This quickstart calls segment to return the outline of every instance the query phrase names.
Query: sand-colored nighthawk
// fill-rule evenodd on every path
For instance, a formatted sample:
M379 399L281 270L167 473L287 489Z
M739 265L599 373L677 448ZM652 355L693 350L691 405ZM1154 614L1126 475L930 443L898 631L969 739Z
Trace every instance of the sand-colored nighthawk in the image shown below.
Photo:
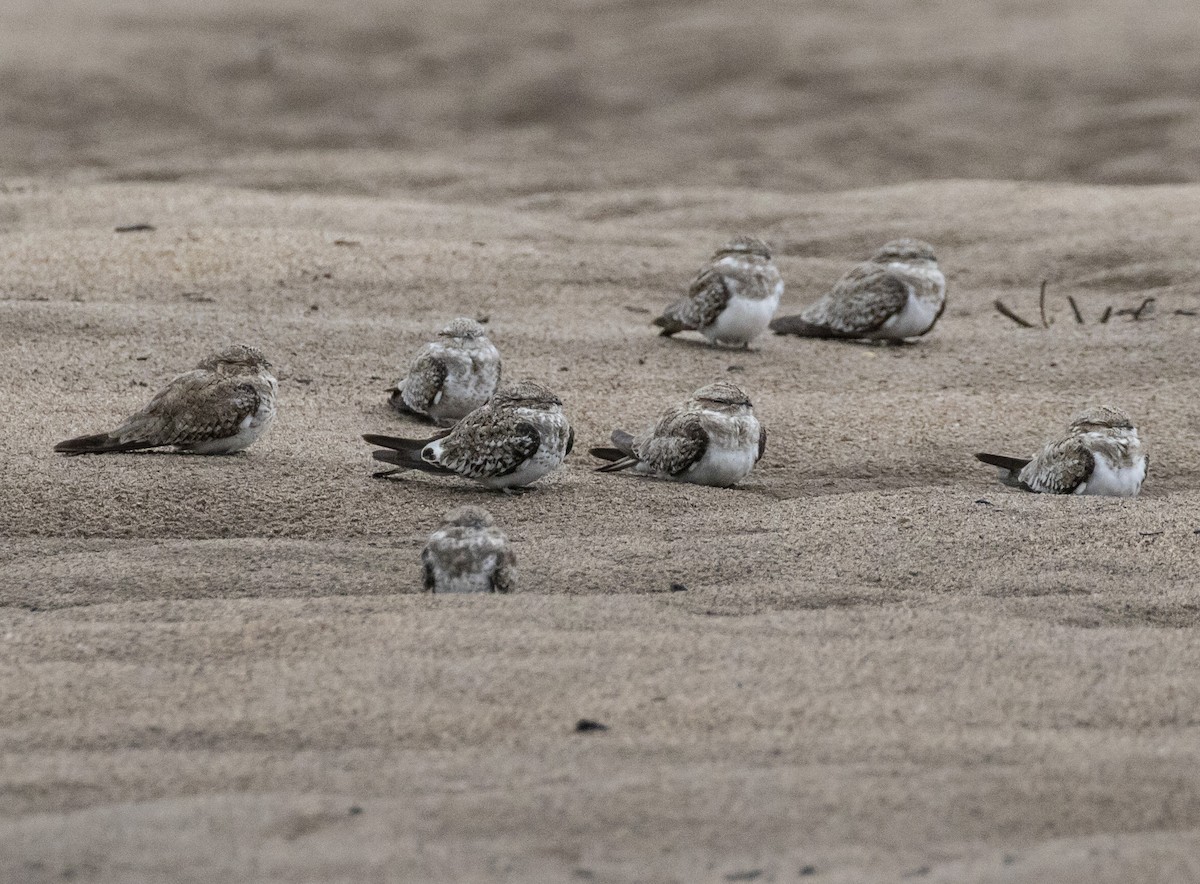
M514 556L505 534L497 527L490 513L477 506L465 506L449 511L440 525L430 536L421 556L424 589L434 593L513 592L517 586L517 573Z
M1072 419L1065 436L1044 446L1033 458L1019 458L983 453L975 454L980 461L1000 468L1002 482L1013 487L1040 493L1076 494L1129 497L1138 495L1147 474L1149 459L1135 426L1123 410L1106 406L1097 406L1087 409Z
M928 243L914 239L899 239L886 243L868 261L858 264L837 281L830 291L799 314L776 318L769 326L778 334L790 334L806 337L901 341L926 334L938 320L945 308L945 278L937 263L933 249Z
M636 436L617 429L612 435L613 448L592 448L592 455L610 462L597 469L604 472L632 469L637 473L669 480L721 487L732 486L747 476L766 450L766 432L753 413L751 401L741 388L725 380L700 388L687 400L665 410L654 425Z
M765 331L779 303L785 284L772 259L770 248L760 239L750 236L739 236L718 249L693 280L685 297L668 307L653 323L662 329L660 334L668 337L686 330L697 330L711 342L746 347Z
M488 403L465 416L454 428L439 433L431 438L417 440L372 434L362 436L366 441L383 448L374 452L374 458L397 467L378 476L413 469L436 474L456 475L476 481L488 488L512 491L528 486L560 466L573 445L573 432L563 411L561 400L547 388L535 382L526 380L499 389Z
M276 410L277 384L269 363L259 349L243 345L234 345L208 356L192 370L176 377L157 393L145 407L111 431L69 439L55 445L55 451L70 455L127 451L172 446L177 450L198 454L227 454L243 450L262 436L274 419Z
M438 339L426 344L414 358L405 377L398 381L390 396L390 404L399 411L423 417L443 425L450 425L487 402L495 392L501 377L501 358L497 349L488 338L482 325L470 318L460 317L447 324L438 334Z

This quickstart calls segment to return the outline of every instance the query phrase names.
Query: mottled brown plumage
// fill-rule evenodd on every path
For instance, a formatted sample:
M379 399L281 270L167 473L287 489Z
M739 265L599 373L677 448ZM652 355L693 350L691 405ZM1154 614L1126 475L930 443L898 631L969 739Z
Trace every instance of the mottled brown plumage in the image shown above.
M810 337L887 340L898 341L928 333L945 309L945 278L938 266L932 247L921 240L901 239L888 242L867 261L855 266L836 282L831 291L797 315L780 317L769 326L777 333Z
M750 400L738 386L725 381L720 381L697 390L688 400L667 408L652 427L635 436L619 430L612 434L613 448L591 448L592 455L610 462L597 469L602 472L613 472L631 468L638 473L664 479L724 487L735 484L747 475L766 451L766 431L754 416Z
M518 579L515 558L505 534L496 526L490 513L480 507L466 506L448 512L438 529L433 532L422 552L423 583L425 590L434 593L511 592L516 591Z
M363 437L369 443L382 446L384 450L374 452L375 459L395 465L400 470L415 469L438 474L454 474L477 481L489 488L507 490L528 485L560 466L573 444L573 432L562 410L562 401L545 387L532 381L522 381L499 390L487 404L464 417L453 429L422 440L368 434Z
M747 346L765 330L782 294L783 280L772 260L770 249L762 240L751 236L739 236L717 250L693 280L686 296L668 307L653 323L662 329L660 334L668 337L686 330L698 330L711 342L715 342Z
M983 453L976 454L976 459L1001 469L1001 481L1010 486L1039 493L1115 496L1137 496L1147 473L1149 461L1136 428L1125 411L1108 406L1097 406L1085 410L1073 418L1064 437L1046 444L1035 457L1028 459Z
M258 349L243 345L235 345L206 357L192 370L176 377L143 408L112 431L69 439L55 445L55 451L70 455L116 452L171 446L180 451L202 454L226 454L245 449L264 433L274 419L278 386L270 364Z
M397 383L388 400L397 410L422 417L440 424L449 425L486 403L495 392L501 376L501 360L499 352L488 338L482 326L472 318L460 317L450 323L439 332L439 339L425 345L411 363L408 374Z

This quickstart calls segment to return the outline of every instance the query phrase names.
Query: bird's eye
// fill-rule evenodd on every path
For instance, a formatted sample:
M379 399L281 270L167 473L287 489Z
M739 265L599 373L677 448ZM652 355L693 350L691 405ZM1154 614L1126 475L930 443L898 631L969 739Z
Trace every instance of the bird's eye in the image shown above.
M430 461L434 461L434 455L431 447L427 447L423 449L421 455L423 460Z

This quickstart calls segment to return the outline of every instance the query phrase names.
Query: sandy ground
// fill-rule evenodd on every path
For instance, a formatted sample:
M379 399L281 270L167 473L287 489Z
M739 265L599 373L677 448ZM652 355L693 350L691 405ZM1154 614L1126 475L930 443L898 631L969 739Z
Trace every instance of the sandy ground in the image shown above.
M522 2L449 12L362 2L335 18L302 0L257 7L64 3L54 16L23 0L0 12L0 366L6 403L0 458L0 881L721 881L1168 882L1200 879L1200 447L1196 406L1200 313L1200 184L1195 105L1179 99L1200 80L1188 61L1199 25L1183 3L1142 18L1126 3L987 3L968 21L943 3L904 3L910 17L880 18L879 4L751 5L755 17L715 5L570 3L521 29ZM458 313L486 319L510 377L534 376L560 393L582 444L564 468L526 496L504 497L429 476L378 482L360 432L422 432L387 408L385 389L429 334ZM915 234L934 242L951 284L948 312L929 339L901 349L769 338L749 354L658 338L648 324L718 243L743 230L770 240L788 285L783 310L798 308L889 237ZM261 344L279 368L282 407L273 431L245 455L217 459L154 454L65 459L50 452L58 439L111 426L214 347L235 340ZM584 449L717 377L744 384L771 436L766 458L739 490L703 489L594 473ZM1003 489L972 451L1030 452L1089 402L1118 403L1136 417L1153 452L1150 478L1139 500L1059 499ZM514 541L524 584L512 598L434 598L419 594L418 551L441 513L468 501L489 507ZM1047 280L1050 329L1020 329L992 309L997 297L1035 321L1040 281ZM1156 298L1151 318L1099 317ZM898 27L923 61L894 52ZM579 718L603 721L606 732L575 733ZM422 88L388 91L400 70ZM901 140L871 134L908 120ZM745 61L749 38L775 48Z

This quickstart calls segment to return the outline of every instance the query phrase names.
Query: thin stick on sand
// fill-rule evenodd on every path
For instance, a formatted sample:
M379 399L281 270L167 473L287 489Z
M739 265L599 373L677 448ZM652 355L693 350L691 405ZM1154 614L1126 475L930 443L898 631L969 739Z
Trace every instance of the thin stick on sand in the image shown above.
M1084 320L1077 304L1073 296L1068 295L1067 298L1068 302L1071 307L1075 317L1077 324L1084 324Z
M997 311L1020 326L1026 328L1033 328L1034 325L1021 317L1004 304L1002 300L996 299L994 302L994 306Z
M1143 300L1141 305L1131 314L1134 321L1139 321L1142 317L1144 312L1148 310L1155 302L1156 298L1152 297L1148 297Z
M1047 280L1043 279L1040 286L1039 303L1039 312L1041 321L1043 328L1050 328L1050 323L1047 318L1045 309L1046 299Z
M1102 316L1099 321L1102 324L1106 324L1109 320L1113 312L1113 309L1111 305L1109 305Z

